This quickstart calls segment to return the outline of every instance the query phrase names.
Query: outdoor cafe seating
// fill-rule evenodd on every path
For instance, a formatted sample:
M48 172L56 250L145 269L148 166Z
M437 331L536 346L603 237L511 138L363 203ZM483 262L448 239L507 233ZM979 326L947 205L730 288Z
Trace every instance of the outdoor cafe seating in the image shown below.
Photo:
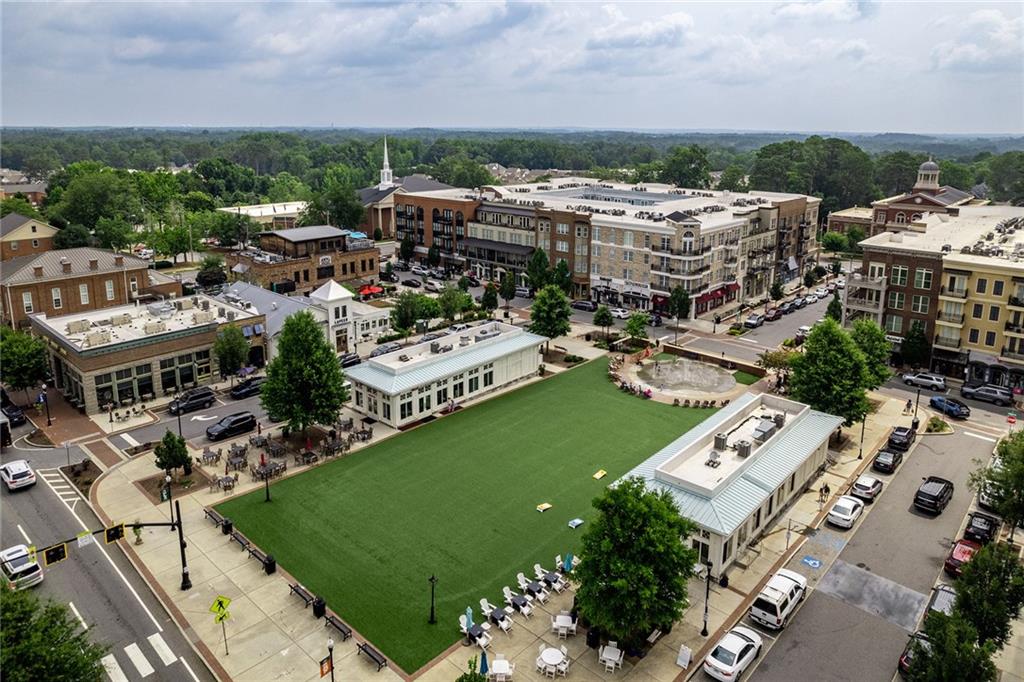
M281 443L272 441L268 441L265 447L267 454L274 458L284 457L286 454L286 447Z
M624 658L624 651L618 648L616 641L611 641L606 645L598 648L599 661L605 668L606 672L613 672L617 669L622 667L622 663Z
M560 614L551 617L551 631L557 634L560 639L564 639L570 635L575 635L577 631L577 622L572 617L570 613L563 610Z
M512 680L515 669L515 664L507 659L505 655L500 653L495 655L495 659L491 663L490 667L487 673L488 678L494 682L508 682Z

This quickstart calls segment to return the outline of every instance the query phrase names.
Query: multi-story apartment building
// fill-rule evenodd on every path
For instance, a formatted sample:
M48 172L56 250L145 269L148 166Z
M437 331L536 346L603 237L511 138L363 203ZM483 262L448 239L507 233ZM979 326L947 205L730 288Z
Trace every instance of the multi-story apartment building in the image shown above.
M1024 387L1024 208L1003 206L971 206L923 216L897 232L885 232L860 242L864 251L862 272L850 277L846 289L846 322L865 316L883 324L896 348L915 321L921 322L932 347L931 369L953 377L984 381L1017 388Z
M536 246L538 218L535 208L496 201L485 201L478 207L475 217L468 222L467 236L460 244L460 254L465 257L466 269L482 279L499 281L505 273L513 275L518 285L527 286L526 267Z
M263 232L257 235L257 246L230 252L225 256L231 281L244 281L262 286L284 294L295 292L308 293L331 280L345 281L359 279L371 281L376 279L379 250L372 241L359 234L329 226L311 226Z
M6 261L14 258L33 255L53 249L53 239L59 229L44 222L15 213L11 213L0 219L0 261Z
M918 176L914 186L909 192L872 202L872 215L869 233L870 237L881 232L904 230L910 224L917 221L927 213L946 213L967 206L978 206L987 204L988 200L977 198L969 192L949 186L939 185L940 170L938 164L930 160L919 166Z
M443 267L453 271L465 270L465 257L459 253L461 242L467 237L467 223L474 217L481 200L480 195L469 190L448 189L402 194L395 198L395 237L399 242L410 236L415 244L415 255L421 260L425 260L431 246L437 245Z
M385 137L383 162L378 184L358 190L359 197L366 209L366 215L363 226L371 236L380 228L383 238L395 238L396 232L397 203L401 203L400 196L410 192L420 192L444 189L452 189L450 185L437 181L426 175L416 174L395 178L390 167L386 138Z

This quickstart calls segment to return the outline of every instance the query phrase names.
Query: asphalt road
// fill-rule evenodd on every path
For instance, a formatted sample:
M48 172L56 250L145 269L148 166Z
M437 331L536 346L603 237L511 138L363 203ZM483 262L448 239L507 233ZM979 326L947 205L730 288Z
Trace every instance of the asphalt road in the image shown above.
M241 411L250 411L266 426L270 424L257 396L236 400L225 394L218 394L217 401L209 410L202 409L181 415L181 433L185 439L199 445L208 443L205 435L206 429L223 417ZM178 417L165 410L159 411L160 421L138 427L127 432L127 439L122 435L114 436L109 439L117 446L123 448L140 443L160 440L168 429L178 433Z
M793 620L756 667L752 679L769 681L814 680L890 680L907 637L921 617L929 595L973 496L966 484L975 458L987 458L995 442L965 426L953 435L923 437L894 475L877 474L885 486L879 499L873 504L830 569ZM923 476L939 475L955 483L954 497L943 513L934 517L916 511L911 503Z
M109 647L105 663L112 682L127 680L212 681L213 677L119 549L104 545L100 535L98 542L79 549L75 543L69 545L67 560L46 568L44 583L32 588L38 595L72 607L72 613L90 630L91 640ZM64 449L27 451L7 449L2 460L28 459L36 470L39 481L34 487L13 493L1 492L0 535L4 548L16 544L29 544L40 548L74 537L85 529L95 530L103 526L86 505L56 472L56 467L67 463ZM83 452L73 447L72 460L81 459Z

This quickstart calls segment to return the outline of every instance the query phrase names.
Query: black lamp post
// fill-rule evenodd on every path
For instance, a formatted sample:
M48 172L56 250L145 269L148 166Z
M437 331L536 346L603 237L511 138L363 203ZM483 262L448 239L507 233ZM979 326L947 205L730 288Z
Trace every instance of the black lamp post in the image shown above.
M185 550L187 545L184 539L183 528L180 506L180 502L175 502L177 520L177 530L178 528L180 552L182 567L182 573L181 590L186 591L192 588L192 583L190 579Z
M706 590L704 611L703 618L703 627L701 631L701 636L706 637L708 636L708 626L709 606L711 571L712 565L710 561L705 563L706 571Z
M916 420L918 413L918 408L920 400L921 393L921 389L917 387L917 392L915 405L914 410L914 417Z
M431 602L430 615L428 621L429 624L436 624L435 609L435 587L438 579L433 573L428 580L431 586Z
M44 382L41 386L41 395L45 406L47 418L47 425L52 427L52 421L48 401L47 386Z
M171 532L174 532L175 528L174 523L174 504L172 501L172 491L171 484L172 478L169 473L167 473L164 480L166 485L170 516L170 521L172 525L170 527Z
M863 444L865 434L866 414L862 420L862 425L859 448L858 459L860 461L863 457Z
M327 646L329 653L330 668L331 678L331 682L334 682L334 673L333 656L334 642L333 638L328 637Z
M265 502L271 502L271 498L269 486L269 481L270 475L266 472L264 472L265 488Z
M181 409L180 400L183 393L179 390L176 394L175 399L176 404L177 402L176 412L178 428L179 437L183 438L181 416Z

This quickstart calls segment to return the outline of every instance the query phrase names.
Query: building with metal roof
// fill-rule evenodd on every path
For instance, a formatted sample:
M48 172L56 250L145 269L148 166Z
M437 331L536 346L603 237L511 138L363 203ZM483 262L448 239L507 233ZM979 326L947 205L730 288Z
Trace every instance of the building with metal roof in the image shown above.
M395 428L409 425L440 412L450 411L463 402L497 390L535 374L540 366L540 350L547 339L514 326L494 321L459 330L454 327L437 338L377 356L347 370L347 375L353 386L353 409Z
M829 438L843 422L842 418L817 411L804 404L769 394L746 394L659 451L629 472L624 478L638 476L645 480L648 489L669 492L682 514L700 528L691 540L702 562L710 562L712 575L720 576L807 485L825 462Z

